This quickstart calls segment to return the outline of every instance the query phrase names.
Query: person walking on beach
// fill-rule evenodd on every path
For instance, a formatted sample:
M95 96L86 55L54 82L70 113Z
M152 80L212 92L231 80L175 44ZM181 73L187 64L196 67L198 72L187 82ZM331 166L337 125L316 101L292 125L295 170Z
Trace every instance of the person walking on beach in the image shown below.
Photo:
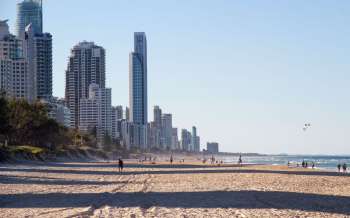
M341 169L341 164L339 163L337 166L338 170L339 174Z
M119 157L118 164L119 172L122 172L123 170L123 162Z
M240 154L238 162L241 167L242 165L242 158Z
M346 173L347 171L347 164L345 162L343 165L343 172Z
M170 161L171 166L173 163L173 156L171 154Z

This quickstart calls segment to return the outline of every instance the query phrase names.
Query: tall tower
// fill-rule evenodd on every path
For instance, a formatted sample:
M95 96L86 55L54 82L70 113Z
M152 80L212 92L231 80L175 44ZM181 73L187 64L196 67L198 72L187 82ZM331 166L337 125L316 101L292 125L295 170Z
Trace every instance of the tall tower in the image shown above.
M49 33L43 33L43 25L42 0L24 0L17 4L17 21L16 32L17 36L25 42L25 55L28 61L28 66L29 81L31 89L32 100L35 100L36 98L49 100L52 96L52 35Z
M155 127L160 128L161 128L162 124L162 111L159 106L154 106L154 123Z
M29 24L32 24L34 32L34 34L41 34L43 31L43 21L42 4L42 0L23 0L23 1L17 4L17 14L16 31L16 35L21 38L23 38L25 29Z
M129 58L129 90L130 112L130 121L136 124L142 125L146 125L148 121L147 114L148 113L147 108L148 104L147 99L147 42L145 33L141 32L135 32L134 35L134 52L131 52Z
M66 79L65 96L67 105L71 111L72 118L72 122L71 126L78 128L79 124L79 103L80 99L85 98L89 98L89 88L90 84L95 83L101 88L105 88L105 52L104 48L96 45L92 42L82 42L73 47L70 54L68 65L66 72Z

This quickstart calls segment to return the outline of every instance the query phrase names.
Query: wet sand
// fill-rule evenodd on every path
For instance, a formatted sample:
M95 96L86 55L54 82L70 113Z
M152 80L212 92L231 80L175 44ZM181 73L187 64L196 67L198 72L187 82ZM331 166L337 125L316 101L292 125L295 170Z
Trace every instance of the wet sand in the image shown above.
M327 172L308 169L292 168L281 166L246 166L242 167L234 166L214 167L197 163L189 163L173 165L163 164L154 165L150 164L140 165L136 163L127 163L124 172L120 175L116 163L83 163L20 164L14 165L0 165L0 217L350 217L350 176L333 172Z

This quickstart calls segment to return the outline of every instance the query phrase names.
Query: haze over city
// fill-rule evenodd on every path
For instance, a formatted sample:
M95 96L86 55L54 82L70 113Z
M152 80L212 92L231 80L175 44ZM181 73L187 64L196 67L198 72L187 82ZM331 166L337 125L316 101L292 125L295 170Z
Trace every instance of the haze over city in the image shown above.
M350 32L348 27L350 3L346 1L329 2L321 1L314 3L303 1L181 1L143 1L121 2L110 0L99 1L63 0L59 1L47 0L44 4L44 29L53 34L53 86L54 96L64 97L65 77L68 57L72 46L83 40L92 41L106 48L106 86L112 87L113 105L128 105L128 55L133 49L133 33L137 31L146 31L148 44L148 77L149 119L153 118L152 111L153 105L160 105L164 111L172 112L174 125L186 128L196 125L203 145L207 141L219 141L221 151L272 153L349 154L350 106L349 100L350 86L349 63L347 59L350 47L348 38ZM10 32L15 32L16 5L13 0L1 0L0 19L9 19ZM303 131L304 123L313 124L307 131Z

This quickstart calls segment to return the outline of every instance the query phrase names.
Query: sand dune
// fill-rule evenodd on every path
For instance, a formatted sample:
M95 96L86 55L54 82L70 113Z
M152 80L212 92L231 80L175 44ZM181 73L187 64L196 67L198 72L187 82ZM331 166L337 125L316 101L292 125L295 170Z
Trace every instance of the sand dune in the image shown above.
M328 172L271 166L253 166L239 167L235 166L217 167L202 166L196 163L171 166L166 164L150 165L139 165L135 163L128 163L124 173L119 174L115 163L54 163L44 164L0 165L0 217L7 217L350 217L350 177L346 175Z

